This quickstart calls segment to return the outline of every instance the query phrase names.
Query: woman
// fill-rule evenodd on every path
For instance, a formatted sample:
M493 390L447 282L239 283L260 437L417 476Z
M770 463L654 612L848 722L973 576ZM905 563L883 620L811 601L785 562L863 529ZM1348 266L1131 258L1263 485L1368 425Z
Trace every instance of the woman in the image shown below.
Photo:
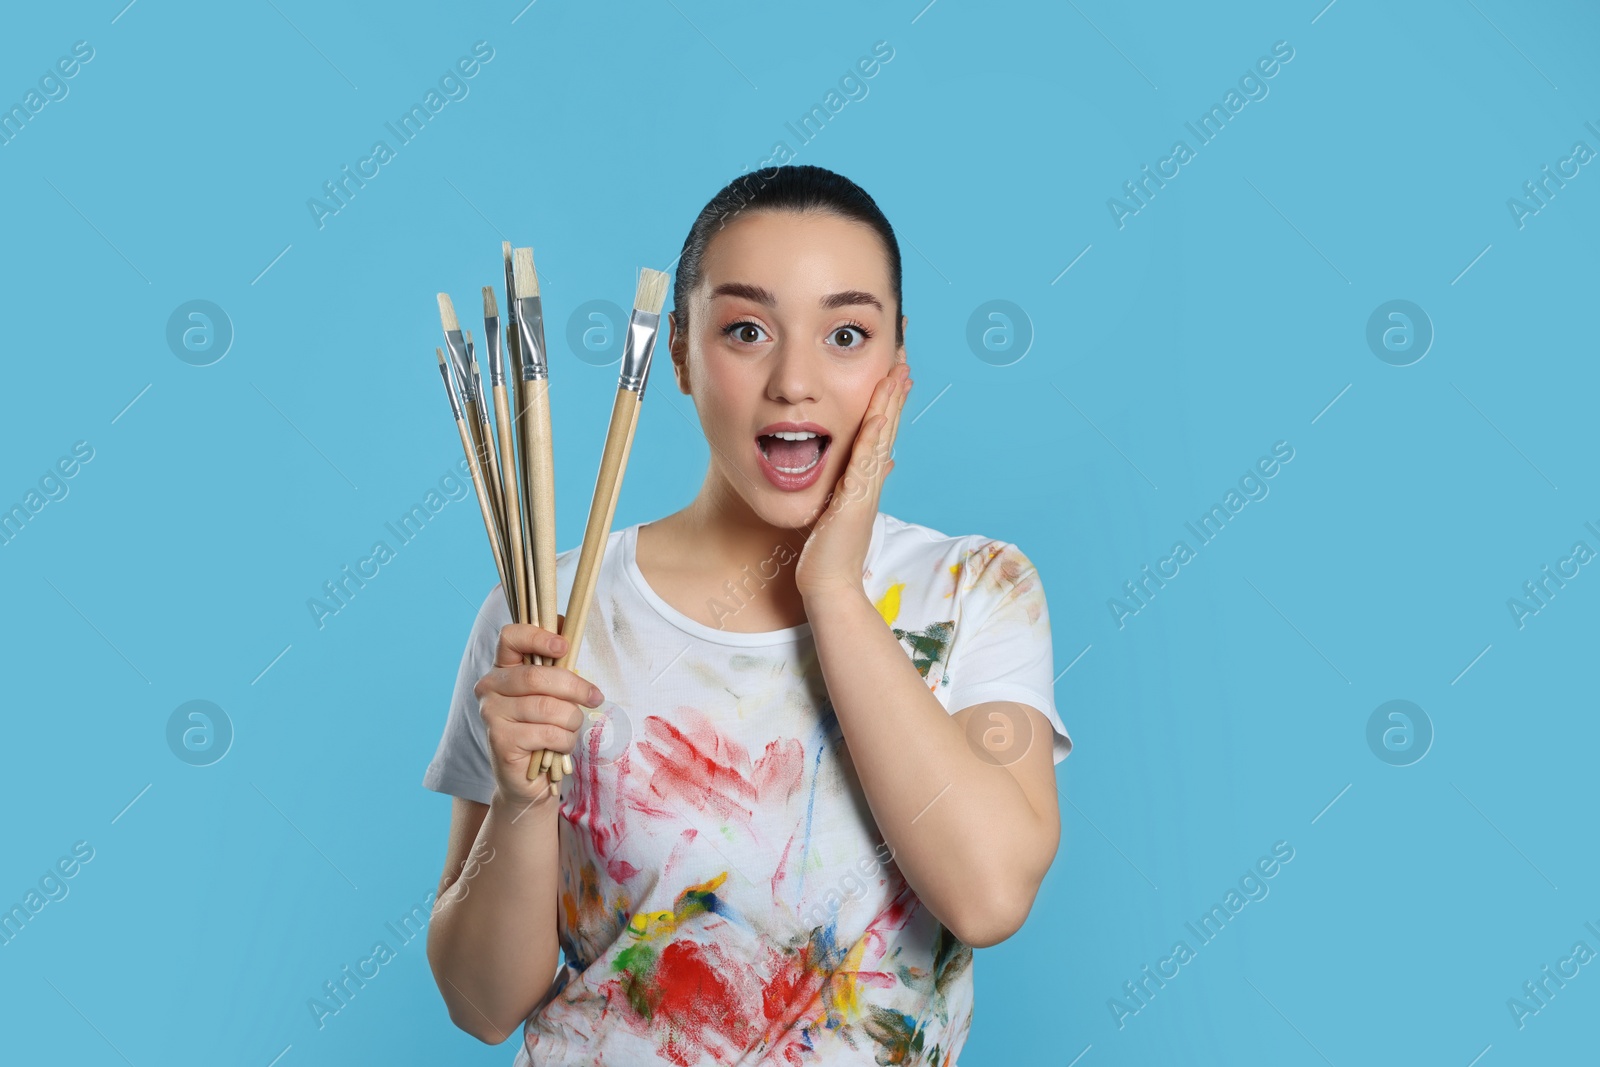
M1060 840L1054 770L1072 744L1054 707L1048 613L1036 570L1017 546L978 535L953 538L877 511L908 379L898 242L874 201L851 181L819 167L789 166L727 186L699 214L678 263L668 342L677 388L693 398L711 453L700 493L680 512L611 533L576 670L522 665L523 652L560 657L566 641L536 626L511 624L498 589L489 593L468 640L443 738L423 784L456 797L446 861L429 933L429 959L453 1021L482 1040L499 1042L526 1019L519 1064L954 1063L973 1018L972 948L1002 941L1022 924ZM524 773L532 751L572 752L577 772L556 790ZM579 551L559 555L560 602L569 596Z

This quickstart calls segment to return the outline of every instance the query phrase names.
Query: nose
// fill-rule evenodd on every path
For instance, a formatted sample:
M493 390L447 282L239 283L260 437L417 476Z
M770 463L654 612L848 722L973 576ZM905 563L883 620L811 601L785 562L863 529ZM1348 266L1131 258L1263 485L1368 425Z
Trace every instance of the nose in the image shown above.
M814 402L818 399L817 372L816 362L803 345L785 339L777 342L773 348L767 395L771 400L794 404Z

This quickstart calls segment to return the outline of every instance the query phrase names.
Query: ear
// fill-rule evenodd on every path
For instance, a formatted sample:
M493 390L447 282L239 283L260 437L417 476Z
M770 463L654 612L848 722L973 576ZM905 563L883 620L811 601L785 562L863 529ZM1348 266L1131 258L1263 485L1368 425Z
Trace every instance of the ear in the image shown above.
M678 333L676 316L674 312L666 316L668 324L668 344L676 383L681 393L687 395L691 393L689 386L689 375L687 363L687 339Z
M908 361L905 343L904 339L907 332L909 320L907 316L901 315L901 329L902 339L896 354L896 362L903 363Z

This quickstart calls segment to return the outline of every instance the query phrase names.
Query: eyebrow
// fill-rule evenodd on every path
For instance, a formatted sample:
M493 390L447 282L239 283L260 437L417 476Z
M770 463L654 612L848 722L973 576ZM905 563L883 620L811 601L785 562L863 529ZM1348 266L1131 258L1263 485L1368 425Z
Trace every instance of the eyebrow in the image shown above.
M738 282L726 282L716 286L710 293L711 298L727 295L745 298L769 307L776 307L777 301L771 291L761 286ZM822 297L819 303L820 308L829 309L859 305L870 305L882 312L883 306L880 300L870 293L860 290L847 290Z

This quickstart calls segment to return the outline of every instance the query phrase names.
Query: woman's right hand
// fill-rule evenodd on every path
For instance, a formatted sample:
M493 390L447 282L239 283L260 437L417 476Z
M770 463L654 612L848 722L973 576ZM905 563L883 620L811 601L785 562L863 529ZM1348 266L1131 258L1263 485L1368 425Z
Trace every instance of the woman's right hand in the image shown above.
M569 669L554 664L568 649L567 638L536 625L512 623L501 628L494 667L474 686L486 730L497 799L532 803L558 792L546 773L528 777L528 761L540 751L549 750L559 755L573 752L585 717L583 707L599 707L605 698L598 688ZM541 655L551 662L541 665L523 663L525 653ZM558 628L565 620L558 615Z

